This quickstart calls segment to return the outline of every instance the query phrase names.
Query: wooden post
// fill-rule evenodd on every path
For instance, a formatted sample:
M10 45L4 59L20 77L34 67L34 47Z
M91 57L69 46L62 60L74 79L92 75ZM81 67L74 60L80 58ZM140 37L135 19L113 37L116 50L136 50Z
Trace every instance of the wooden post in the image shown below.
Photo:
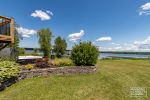
M15 19L11 18L10 29L11 42L13 45L14 41L14 31L15 33L14 24L14 20Z

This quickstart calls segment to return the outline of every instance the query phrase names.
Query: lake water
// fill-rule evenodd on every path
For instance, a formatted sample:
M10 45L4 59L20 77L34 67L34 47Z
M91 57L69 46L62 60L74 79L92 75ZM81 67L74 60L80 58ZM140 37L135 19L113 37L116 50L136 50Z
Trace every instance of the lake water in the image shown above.
M100 53L99 59L100 57L100 59L103 58L116 57L122 57L135 58L150 58L150 55L136 54L121 54L107 53ZM26 50L26 53L32 53L34 51L32 50ZM41 55L41 52L40 53Z
M120 54L106 53L100 53L100 58L104 58L115 57L122 57L135 58L150 58L150 55L136 54Z

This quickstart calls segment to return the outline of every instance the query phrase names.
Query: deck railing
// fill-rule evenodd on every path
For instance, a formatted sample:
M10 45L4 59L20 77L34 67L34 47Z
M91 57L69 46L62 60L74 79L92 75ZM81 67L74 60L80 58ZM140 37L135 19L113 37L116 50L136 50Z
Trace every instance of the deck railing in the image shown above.
M14 19L13 18L9 18L1 16L0 17L0 43L14 43Z

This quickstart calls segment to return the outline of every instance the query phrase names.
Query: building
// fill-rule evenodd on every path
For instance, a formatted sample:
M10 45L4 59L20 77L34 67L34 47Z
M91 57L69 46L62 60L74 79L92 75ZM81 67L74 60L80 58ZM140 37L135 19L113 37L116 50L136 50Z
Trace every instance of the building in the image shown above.
M13 48L9 48L8 47L9 44L10 46L11 47L14 42L14 30L15 32L14 25L14 19L13 18L9 18L1 16L0 17L0 58L10 56L8 57L12 57L14 53L15 52Z
M1 16L0 17L0 43L14 43L14 19L13 18L9 18Z

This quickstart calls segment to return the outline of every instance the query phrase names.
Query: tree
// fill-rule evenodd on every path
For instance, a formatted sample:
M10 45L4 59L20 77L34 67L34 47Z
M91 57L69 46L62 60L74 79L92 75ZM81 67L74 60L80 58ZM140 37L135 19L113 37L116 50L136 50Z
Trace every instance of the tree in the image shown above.
M57 57L59 58L62 57L63 53L64 54L67 47L67 44L65 39L63 39L59 36L55 39L54 52L55 52Z
M71 57L72 60L76 65L81 66L90 66L96 64L99 54L99 52L97 48L95 48L97 47L91 44L93 43L89 42L80 42L80 43L74 46L72 50Z
M19 40L19 34L17 32L15 32L15 34L14 34L14 44L13 44L13 47L17 50L18 50L19 47L19 42L21 41ZM16 30L15 30L16 31Z
M20 55L24 55L25 53L25 49L23 48L18 48L19 53Z
M19 45L20 39L19 34L16 28L20 27L15 23L14 38L13 49L14 47L17 51L19 47Z
M47 57L45 56L50 57L51 43L52 32L47 28L46 29L42 29L38 31L39 43L41 49L44 54L44 57Z
M37 52L38 54L38 50L39 49L35 48L34 47L33 52L32 54L36 56L37 54L38 56Z

